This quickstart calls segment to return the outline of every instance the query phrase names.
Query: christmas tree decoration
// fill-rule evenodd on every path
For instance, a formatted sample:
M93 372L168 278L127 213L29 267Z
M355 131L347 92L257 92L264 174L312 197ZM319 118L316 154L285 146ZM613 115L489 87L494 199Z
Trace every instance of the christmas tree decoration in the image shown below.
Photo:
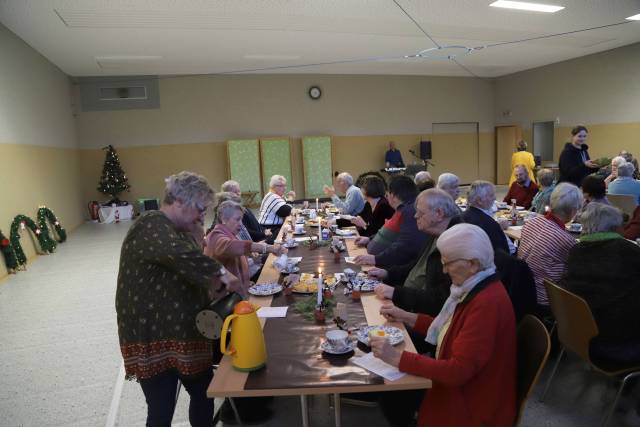
M45 206L40 206L37 213L37 219L39 228L48 232L49 228L47 225L47 221L54 226L55 232L57 235L56 241L60 243L65 242L67 237L65 229L61 226L59 221L54 213L50 209ZM55 234L53 237L55 238Z
M16 259L19 265L23 266L26 265L26 256L21 246L19 229L24 223L24 227L29 229L33 232L37 239L41 250L45 253L51 253L55 250L56 242L49 238L48 233L43 233L41 229L36 224L32 219L22 214L18 214L14 219L11 225L10 234L10 243L16 255Z
M127 178L122 168L116 151L112 145L103 148L106 152L106 157L100 181L97 190L104 194L110 195L113 198L106 204L108 205L115 203L119 205L120 201L117 196L124 191L130 191L130 186Z
M7 270L10 274L14 274L19 266L17 261L15 252L11 244L10 240L5 237L5 236L0 229L0 252L3 254L4 260Z

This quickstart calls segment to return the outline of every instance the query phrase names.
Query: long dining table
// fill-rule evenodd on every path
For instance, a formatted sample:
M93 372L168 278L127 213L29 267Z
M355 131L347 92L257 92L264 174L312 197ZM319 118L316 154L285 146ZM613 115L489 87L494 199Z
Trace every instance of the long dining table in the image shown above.
M381 392L404 390L427 389L431 387L431 380L408 374L396 381L389 381L353 363L350 359L367 353L371 350L360 342L353 352L343 355L330 355L323 352L320 347L328 330L337 328L330 318L323 325L306 319L292 307L293 303L310 295L286 295L281 293L271 296L250 296L249 301L257 307L290 306L285 318L260 318L267 350L267 367L251 372L242 372L233 368L231 356L224 355L207 390L207 397L221 397L300 396L302 426L307 427L309 423L307 400L308 395L333 395L335 426L341 426L340 394L346 393ZM343 290L343 284L334 289L334 299L347 305L349 326L381 325L394 326L403 331L404 341L397 345L406 351L417 352L403 324L387 321L379 312L382 301L372 293L363 293L359 301L352 300ZM345 257L366 254L366 249L356 246L353 237L345 238L346 250L338 261L326 246L312 247L302 244L289 250L289 256L301 256L300 273L313 273L321 269L325 273L341 272L348 267L357 271L361 267L346 262ZM269 255L257 283L282 282L283 276L272 266L275 256ZM318 236L316 227L307 226L308 237ZM283 241L282 229L276 240ZM239 417L231 398L233 409Z

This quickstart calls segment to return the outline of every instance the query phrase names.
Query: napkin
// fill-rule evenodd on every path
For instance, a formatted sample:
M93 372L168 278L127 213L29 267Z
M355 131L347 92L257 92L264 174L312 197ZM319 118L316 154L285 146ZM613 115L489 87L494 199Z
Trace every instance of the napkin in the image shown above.
M345 257L345 260L347 263L356 264L355 259L355 257L347 256L349 257Z
M282 318L286 317L288 306L282 307L261 307L257 312L258 317L263 318Z
M273 261L273 266L278 270L282 270L287 267L288 256L285 254L281 254L277 259Z
M406 374L401 372L396 368L377 358L371 352L361 357L353 357L352 359L353 363L378 375L390 381L395 381L405 376Z
M290 263L296 265L300 262L301 262L302 258L303 257L289 257L288 259L288 263Z

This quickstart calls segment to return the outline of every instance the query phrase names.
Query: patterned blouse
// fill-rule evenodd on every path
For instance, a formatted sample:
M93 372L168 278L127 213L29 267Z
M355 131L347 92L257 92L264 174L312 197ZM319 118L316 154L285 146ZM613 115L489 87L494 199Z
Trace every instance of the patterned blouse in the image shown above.
M201 336L196 329L195 315L208 304L208 288L215 276L220 274L220 264L205 255L193 237L187 233L179 232L170 220L160 211L151 211L142 215L133 225L126 236L122 246L116 296L116 308L120 346L124 361L127 379L146 379L173 367L184 375L192 375L210 368L212 364L212 342Z

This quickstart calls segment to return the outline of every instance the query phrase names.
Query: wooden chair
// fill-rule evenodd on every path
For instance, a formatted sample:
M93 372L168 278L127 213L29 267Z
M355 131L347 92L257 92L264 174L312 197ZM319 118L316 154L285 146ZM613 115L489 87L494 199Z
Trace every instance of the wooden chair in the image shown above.
M515 426L518 426L524 412L525 404L545 365L549 355L551 344L549 335L544 324L533 315L525 315L519 323L517 330L517 386L516 403L517 415Z
M636 202L638 201L637 197L633 195L621 194L607 194L607 198L612 205L620 209L623 213L627 214L631 218L638 203Z
M618 402L620 396L625 386L630 379L640 375L640 366L612 366L596 363L590 358L589 347L590 341L600 333L589 306L585 300L545 279L544 281L552 311L556 320L556 324L559 341L562 347L544 391L540 400L543 401L545 397L562 358L566 350L573 352L586 362L596 371L609 377L620 377L624 375L614 401L603 420L602 425L606 426Z

